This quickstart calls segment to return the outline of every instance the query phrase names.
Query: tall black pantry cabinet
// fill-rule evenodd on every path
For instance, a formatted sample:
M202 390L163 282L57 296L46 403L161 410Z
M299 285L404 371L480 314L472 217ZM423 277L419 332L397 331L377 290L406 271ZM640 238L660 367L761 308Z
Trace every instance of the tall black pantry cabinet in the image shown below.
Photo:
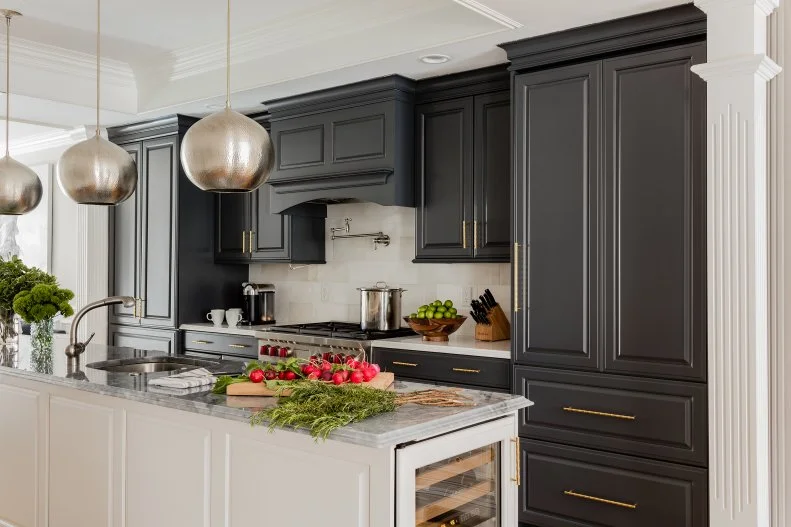
M705 295L705 84L690 71L691 65L705 62L705 17L694 6L684 6L504 45L511 59L514 117L513 237L513 389L535 402L521 417L523 484L520 499L520 520L526 525L541 527L591 526L692 527L708 526Z
M135 193L126 201L111 209L110 222L110 267L109 286L110 294L131 296L139 299L134 309L114 305L109 312L109 344L175 353L178 348L178 327L181 323L202 321L206 312L214 308L240 306L241 282L247 280L248 266L215 264L213 243L214 223L214 194L201 191L188 180L181 167L179 153L182 137L196 119L180 115L109 129L109 139L127 150L136 162L138 173L138 183Z

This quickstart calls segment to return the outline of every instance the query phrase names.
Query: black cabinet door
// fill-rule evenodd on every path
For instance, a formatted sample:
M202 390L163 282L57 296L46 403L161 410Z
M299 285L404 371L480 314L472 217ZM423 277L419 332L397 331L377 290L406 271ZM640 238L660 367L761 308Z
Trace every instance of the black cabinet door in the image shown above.
M498 261L508 261L510 257L511 235L511 220L508 190L511 184L511 112L510 91L492 93L474 97L474 207L473 236L474 256L476 260Z
M137 297L139 292L138 275L138 266L140 207L139 192L136 191L126 200L110 210L110 278L109 289L110 295ZM120 323L136 323L134 308L127 308L118 304L111 307L109 313L109 322ZM137 167L139 190L141 175L141 150L142 146L140 142L121 145L132 157Z
M155 329L131 326L110 325L109 332L109 344L112 346L133 348L139 350L158 351L174 355L177 351L178 330Z
M251 229L250 220L250 209L251 193L224 193L217 195L215 199L216 215L215 238L215 261L222 262L245 262L250 260L249 233Z
M251 194L252 225L251 229L252 235L251 259L258 261L276 260L281 261L288 261L290 254L290 238L289 234L291 217L287 215L276 214L270 213L270 202L271 188L270 184L265 184Z
M142 302L141 325L176 327L176 285L174 270L177 264L175 247L176 203L176 189L178 173L178 141L177 134L155 139L147 140L142 143L142 172L144 176L139 183L136 193L142 202L141 244L139 265L140 295Z
M606 313L604 367L607 371L671 378L702 380L706 379L705 186L705 83L690 71L691 65L705 62L705 44L695 44L604 61L605 163L606 255Z
M512 340L515 360L521 363L591 369L598 368L598 338L597 325L599 264L597 260L599 217L596 197L599 189L598 150L600 63L590 63L529 74L517 75L515 79L515 139L516 151L513 201L515 242Z
M460 259L471 259L473 255L473 132L474 106L472 97L454 100L424 104L417 107L416 183L417 187L416 232L416 260L421 261Z

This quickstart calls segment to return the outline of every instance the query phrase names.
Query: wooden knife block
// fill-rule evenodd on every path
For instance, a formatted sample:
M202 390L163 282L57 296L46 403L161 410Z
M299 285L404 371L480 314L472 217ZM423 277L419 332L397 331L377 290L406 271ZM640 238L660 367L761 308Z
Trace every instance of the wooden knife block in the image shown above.
M488 316L491 324L476 324L475 333L475 339L481 341L497 341L510 339L510 335L511 331L510 324L505 314L499 305L489 311Z

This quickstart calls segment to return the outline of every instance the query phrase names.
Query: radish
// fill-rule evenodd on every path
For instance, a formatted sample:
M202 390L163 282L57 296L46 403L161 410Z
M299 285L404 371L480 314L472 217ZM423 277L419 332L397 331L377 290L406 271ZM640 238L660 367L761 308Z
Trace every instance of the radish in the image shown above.
M363 382L364 378L363 373L359 371L355 371L350 374L350 381L355 384L358 384Z
M249 375L249 378L251 382L256 383L261 383L264 379L264 372L260 369L256 369L252 371L251 371Z
M333 376L332 372L330 371L323 371L320 377L322 381L331 381Z
M307 379L311 380L315 380L319 379L319 375L320 375L318 371L312 371L307 375Z
M335 385L339 385L344 383L343 375L339 372L338 372L332 375L332 381Z
M364 381L367 382L371 381L372 379L376 377L377 373L375 369L371 367L368 367L363 370L362 370Z
M332 363L328 362L330 361L325 361L324 363L323 361L320 367L321 371L324 372L331 371L332 369Z
M381 372L380 366L377 364L371 364L371 367L373 367L377 373L377 374Z
M292 371L286 371L284 377L284 379L289 381L291 380L295 380L296 378L296 373Z

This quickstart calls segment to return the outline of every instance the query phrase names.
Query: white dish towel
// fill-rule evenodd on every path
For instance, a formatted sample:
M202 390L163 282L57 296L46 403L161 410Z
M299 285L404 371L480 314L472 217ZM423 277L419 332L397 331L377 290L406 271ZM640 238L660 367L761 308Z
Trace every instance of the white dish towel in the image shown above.
M148 381L148 385L172 388L178 388L182 389L198 387L208 385L212 385L217 381L213 374L204 368L197 368L199 369L190 370L179 374L152 379Z

